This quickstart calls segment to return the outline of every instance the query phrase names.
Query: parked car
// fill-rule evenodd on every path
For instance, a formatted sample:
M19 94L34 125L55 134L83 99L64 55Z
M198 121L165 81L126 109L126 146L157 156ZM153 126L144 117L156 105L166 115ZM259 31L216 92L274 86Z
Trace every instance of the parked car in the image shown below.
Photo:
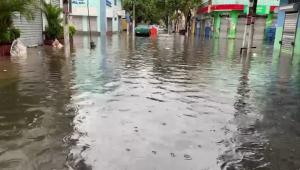
M144 24L140 23L142 24L137 24L137 27L135 29L135 33L138 37L138 35L142 35L149 36L150 34L150 28L148 24Z

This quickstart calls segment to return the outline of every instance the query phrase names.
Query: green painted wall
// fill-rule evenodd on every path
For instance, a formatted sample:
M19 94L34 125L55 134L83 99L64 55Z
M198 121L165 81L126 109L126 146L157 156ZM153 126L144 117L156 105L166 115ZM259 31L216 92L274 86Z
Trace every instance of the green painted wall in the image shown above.
M279 40L280 42L282 38L283 28L281 27L277 27L276 30L276 34L274 44L274 51L280 51L280 47Z
M219 38L220 32L219 33L220 29L221 21L221 17L220 17L218 12L213 13L215 14L215 23L216 21L215 25L216 29L215 34L215 38Z
M295 44L294 53L294 57L296 57L300 58L300 30L299 26L296 33Z
M268 14L266 21L266 29L270 27L272 27L273 13L272 12Z
M237 20L239 11L231 11L230 14L231 21L230 22L230 28L228 36L229 39L234 39L236 34L236 32Z

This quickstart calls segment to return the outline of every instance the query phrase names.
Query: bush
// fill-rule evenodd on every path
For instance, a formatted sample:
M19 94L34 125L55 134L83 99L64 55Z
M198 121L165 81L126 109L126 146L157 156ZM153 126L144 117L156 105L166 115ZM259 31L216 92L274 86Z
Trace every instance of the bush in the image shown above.
M0 33L0 44L6 44L10 43L10 39L11 41L10 37L10 33L6 30L1 30Z
M21 31L19 29L15 28L10 28L10 38L12 41L17 39L20 38Z
M74 37L74 36L76 32L75 26L71 25L69 27L69 34L70 38ZM61 26L61 34L59 38L64 38L64 26Z
M75 26L71 25L70 27L69 25L69 32L70 38L74 37L74 36L76 32Z
M55 26L46 27L46 39L54 40L56 38L61 38L61 36L63 33L60 25L53 25Z
M9 44L13 42L15 40L20 37L21 31L19 29L15 28L9 28L11 29L1 30L0 33L0 44Z

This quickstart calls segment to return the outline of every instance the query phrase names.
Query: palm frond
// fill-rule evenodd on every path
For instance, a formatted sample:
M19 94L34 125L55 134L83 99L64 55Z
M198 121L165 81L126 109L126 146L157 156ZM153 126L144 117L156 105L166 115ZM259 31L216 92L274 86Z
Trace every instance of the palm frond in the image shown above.
M0 23L0 29L6 29L12 26L13 21L13 17L14 19L16 13L18 13L28 21L30 21L34 20L34 10L32 10L33 7L37 7L38 5L38 0L0 0Z

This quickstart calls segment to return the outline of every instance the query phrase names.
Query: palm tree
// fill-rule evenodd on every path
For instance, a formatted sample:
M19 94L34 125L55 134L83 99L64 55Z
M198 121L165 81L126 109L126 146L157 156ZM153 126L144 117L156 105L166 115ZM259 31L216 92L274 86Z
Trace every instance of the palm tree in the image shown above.
M61 17L62 12L63 12L61 8L57 5L53 5L50 3L45 2L45 0L42 0L42 4L41 9L43 13L44 13L48 23L48 25L46 28L46 39L52 39L59 38L63 37L63 28L61 25L61 24L63 20Z
M52 5L51 3L47 3L43 0L42 3L41 11L42 9L42 11L45 15L48 22L48 26L50 27L60 25L63 20L61 17L62 12L63 12L61 8L57 5Z
M13 19L16 15L18 13L28 21L30 21L34 20L34 11L30 8L27 7L32 6L37 6L37 0L0 0L0 31L5 31L13 25Z

